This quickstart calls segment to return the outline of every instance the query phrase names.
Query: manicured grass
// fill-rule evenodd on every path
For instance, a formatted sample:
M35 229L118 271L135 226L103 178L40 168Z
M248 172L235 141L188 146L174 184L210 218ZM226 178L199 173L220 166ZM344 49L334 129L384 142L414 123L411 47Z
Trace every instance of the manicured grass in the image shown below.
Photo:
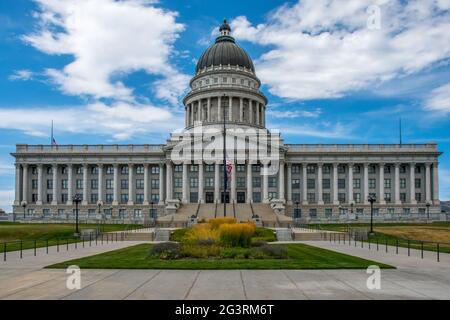
M261 227L257 227L256 230L255 234L252 238L252 241L261 241L272 242L277 240L276 235L273 230ZM171 233L170 240L179 242L182 241L186 233L189 229L190 228L186 228L182 229L179 229L175 230Z
M381 268L394 268L387 265L332 251L302 244L288 244L279 246L286 246L288 250L288 259L185 259L165 260L149 257L149 251L152 244L141 244L132 247L126 248L84 258L72 260L46 267L49 268L66 268L71 265L77 265L81 268L92 269L364 269L371 265L377 265Z
M47 241L49 246L56 245L59 239L61 243L66 243L68 240L71 244L80 240L73 237L75 228L75 224L47 224L2 222L0 225L0 252L4 252L4 243L7 242L6 250L7 252L20 250L20 242L22 242L22 249L29 249L34 248L34 240L36 240L36 248L47 246ZM106 224L101 226L105 232L119 231L124 230L131 225L121 224ZM95 224L79 224L80 229L94 229L98 226Z

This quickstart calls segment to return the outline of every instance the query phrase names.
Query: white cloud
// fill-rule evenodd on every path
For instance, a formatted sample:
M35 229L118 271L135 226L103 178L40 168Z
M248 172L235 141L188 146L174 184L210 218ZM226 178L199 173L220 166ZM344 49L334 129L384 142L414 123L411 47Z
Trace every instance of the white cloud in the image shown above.
M425 108L428 110L435 111L439 114L446 114L450 113L450 83L439 87L433 90L425 102Z
M416 73L450 57L450 16L448 0L432 1L412 0L407 2L398 0L374 1L381 7L381 30L368 29L367 22L370 16L367 10L370 3L358 0L333 1L329 0L303 0L293 5L283 5L269 15L266 22L255 26L250 23L246 17L238 17L231 22L235 38L253 42L271 48L256 61L257 72L262 81L267 84L271 93L284 98L305 100L310 99L340 97L354 90L366 89L385 81Z
M312 111L302 110L287 110L283 111L277 110L272 110L268 111L268 116L271 116L277 118L301 118L299 117L308 118L318 118L321 114L322 113L321 109L316 109Z
M338 122L338 123L323 122L313 125L308 124L300 125L283 125L280 130L283 134L304 137L312 137L328 139L356 139L352 134L352 126L343 124ZM277 127L275 126L269 126L270 127Z
M57 132L74 133L88 133L106 135L115 140L125 140L140 134L157 133L164 131L169 131L177 127L183 126L183 122L174 117L169 111L149 105L141 105L129 104L122 102L118 102L110 106L100 103L95 103L84 106L80 106L62 109L53 107L47 108L28 108L0 109L0 128L5 129L14 129L19 130L29 135L44 137L49 136L49 128L45 125L53 118Z
M8 213L11 212L12 208L12 204L14 201L14 195L15 191L13 190L0 190L0 208L4 210Z
M11 81L16 81L20 80L24 81L31 80L33 77L33 72L29 70L25 69L21 70L15 70L13 74L12 74L7 78Z
M10 175L14 173L14 165L12 163L8 163L0 161L0 174L3 175Z
M177 13L153 6L155 1L137 0L125 0L121 1L109 0L84 1L74 0L59 1L53 0L35 0L39 6L39 12L35 13L39 27L35 33L24 36L24 40L39 50L51 55L71 55L75 59L62 69L48 68L45 72L60 88L64 93L72 95L87 95L97 98L111 98L130 101L134 100L133 89L126 86L120 79L124 76L142 69L149 74L163 77L164 81L155 83L157 92L164 90L158 86L170 86L171 93L160 94L159 97L168 99L174 102L174 97L182 93L187 84L187 80L170 62L170 58L174 51L173 44L185 27L176 21Z

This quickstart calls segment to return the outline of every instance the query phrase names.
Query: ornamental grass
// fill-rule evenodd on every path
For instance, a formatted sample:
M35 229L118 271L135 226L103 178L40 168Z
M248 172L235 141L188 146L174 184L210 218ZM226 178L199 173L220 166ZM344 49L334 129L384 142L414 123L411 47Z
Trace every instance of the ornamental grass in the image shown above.
M256 228L255 223L240 223L238 224L220 224L219 229L220 241L224 244L230 246L236 246L247 247L250 245L252 236L255 234Z
M214 229L218 229L221 225L226 224L236 224L236 219L234 218L228 217L224 217L222 218L216 218L208 220L208 222L211 226Z
M193 226L186 232L183 238L183 240L189 243L197 243L200 241L211 241L215 242L220 239L219 238L219 230L217 229L213 229L210 223L201 223Z

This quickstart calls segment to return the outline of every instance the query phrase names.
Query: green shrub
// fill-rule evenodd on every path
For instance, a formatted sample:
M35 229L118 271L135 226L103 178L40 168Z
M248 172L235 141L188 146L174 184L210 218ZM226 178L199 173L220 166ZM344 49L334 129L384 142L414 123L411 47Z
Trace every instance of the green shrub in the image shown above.
M185 236L189 229L185 228L183 229L178 229L173 231L170 236L170 241L182 242Z
M161 259L176 259L181 258L182 254L181 256L180 244L172 242L165 242L163 243L159 243L152 246L149 253L150 256L157 257Z
M267 245L260 247L260 249L262 252L268 256L279 259L286 259L288 256L288 252L286 247L285 246L273 245Z
M273 230L261 227L257 227L254 236L252 237L252 241L257 241L262 240L268 242L273 242L277 240L276 237L276 235Z
M255 238L252 238L251 245L251 247L260 247L264 246L268 244L266 241L262 240L255 240L257 241L252 240Z
M222 249L220 246L216 245L201 245L195 244L187 243L182 245L181 250L183 256L193 258L203 258L216 257L220 255Z

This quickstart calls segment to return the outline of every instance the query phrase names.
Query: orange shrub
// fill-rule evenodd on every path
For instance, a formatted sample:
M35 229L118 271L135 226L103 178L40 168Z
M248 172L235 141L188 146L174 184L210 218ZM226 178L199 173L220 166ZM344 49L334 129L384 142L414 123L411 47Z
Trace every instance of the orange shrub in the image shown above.
M184 240L188 242L196 242L204 240L212 240L217 241L219 238L219 232L217 229L213 229L210 224L206 223L200 223L202 224L197 224L195 225L187 231L185 237L184 235Z
M218 218L210 219L208 222L211 226L213 229L217 229L221 226L219 225L228 224L235 224L237 219L229 217L224 217L222 218Z
M232 246L237 246L248 247L250 244L252 236L255 234L256 228L255 223L240 223L238 224L221 224L219 228L220 239L224 244Z

